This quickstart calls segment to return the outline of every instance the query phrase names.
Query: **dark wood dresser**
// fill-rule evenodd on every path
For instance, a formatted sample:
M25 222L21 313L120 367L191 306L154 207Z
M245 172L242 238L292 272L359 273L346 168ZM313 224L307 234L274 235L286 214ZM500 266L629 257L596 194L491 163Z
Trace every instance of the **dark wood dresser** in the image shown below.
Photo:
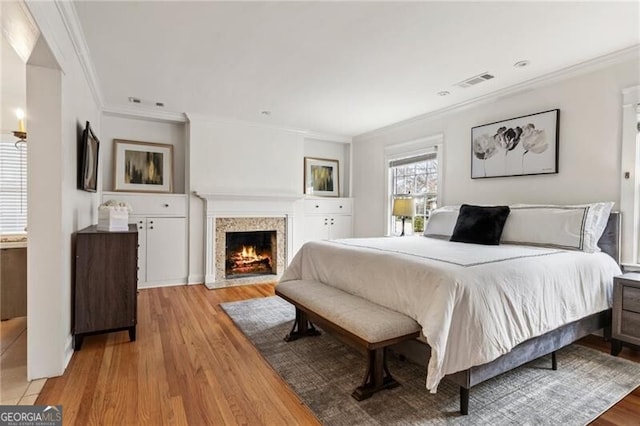
M129 231L115 232L96 231L96 226L91 226L75 233L75 267L73 332L75 341L74 350L80 350L85 335L117 331L128 330L131 342L136 340L137 305L137 268L138 234L135 225L129 225Z
M624 344L635 346L636 348L640 347L640 273L633 273L629 272L614 278L613 308L612 331L612 345L611 354L618 356Z

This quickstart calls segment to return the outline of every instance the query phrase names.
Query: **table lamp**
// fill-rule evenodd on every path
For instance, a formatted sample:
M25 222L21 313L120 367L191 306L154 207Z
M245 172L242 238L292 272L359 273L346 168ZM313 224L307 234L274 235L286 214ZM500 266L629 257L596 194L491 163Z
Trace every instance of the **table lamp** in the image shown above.
M405 225L405 220L414 216L415 209L414 204L414 199L411 197L400 197L393 199L393 206L392 215L401 218L402 222L402 231L400 236L405 236L405 231L404 229Z

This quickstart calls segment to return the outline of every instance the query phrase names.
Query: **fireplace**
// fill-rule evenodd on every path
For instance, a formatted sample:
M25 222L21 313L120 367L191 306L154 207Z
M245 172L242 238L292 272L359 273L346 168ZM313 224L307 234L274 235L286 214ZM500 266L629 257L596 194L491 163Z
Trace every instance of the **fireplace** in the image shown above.
M296 208L295 203L301 199L300 194L266 193L204 193L196 190L195 195L203 199L206 217L205 226L205 253L204 260L205 272L204 283L210 289L242 285L272 283L278 281L293 256L294 242L293 233ZM273 268L272 274L226 278L226 232L271 231L276 230L276 245L271 259Z
M212 288L252 284L268 283L277 281L285 269L287 257L287 221L285 217L269 217L250 216L246 217L215 217L214 222L213 237L212 266L215 272L215 279Z
M225 236L226 240L225 249L225 279L231 279L264 275L273 275L277 274L277 230L269 230L267 231L226 232Z

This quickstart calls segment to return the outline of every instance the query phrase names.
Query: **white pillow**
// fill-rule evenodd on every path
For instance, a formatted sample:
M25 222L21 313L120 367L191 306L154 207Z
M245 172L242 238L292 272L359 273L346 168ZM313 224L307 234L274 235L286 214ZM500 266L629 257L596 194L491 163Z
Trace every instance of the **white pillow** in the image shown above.
M424 236L435 238L449 239L453 233L459 212L459 206L446 206L433 210L430 214L429 218L425 226Z
M500 243L526 244L552 246L589 252L599 252L600 249L597 244L606 226L614 202L603 202L581 205L518 205L510 206L511 210L504 227Z

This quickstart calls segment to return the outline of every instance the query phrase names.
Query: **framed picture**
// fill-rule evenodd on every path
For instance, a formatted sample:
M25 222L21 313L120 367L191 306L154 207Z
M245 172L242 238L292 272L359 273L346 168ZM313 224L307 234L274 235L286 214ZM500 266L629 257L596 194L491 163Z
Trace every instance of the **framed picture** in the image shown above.
M546 111L474 127L471 130L471 179L479 178L513 176L548 174L558 173L559 115L559 109Z
M338 160L304 157L304 193L308 195L320 196L339 197L339 164Z
M173 145L123 140L114 139L114 191L143 192L162 192L167 193L172 192L173 180Z
M79 187L81 189L90 192L96 192L97 190L99 148L100 142L93 132L89 122L87 121L81 138L80 145L81 150L80 153Z

